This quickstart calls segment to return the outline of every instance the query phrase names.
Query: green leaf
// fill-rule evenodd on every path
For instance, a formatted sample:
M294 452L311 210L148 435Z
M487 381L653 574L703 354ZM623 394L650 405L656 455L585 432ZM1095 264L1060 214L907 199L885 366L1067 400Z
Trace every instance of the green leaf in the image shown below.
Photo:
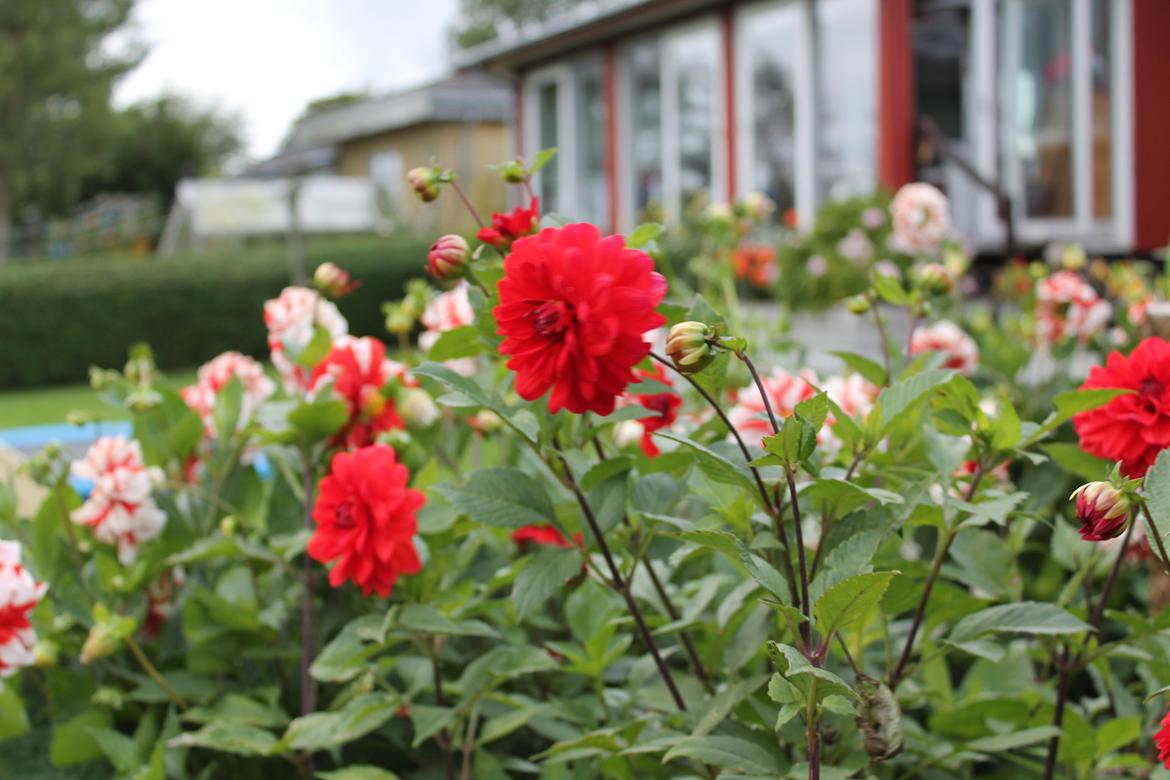
M1006 451L1015 447L1021 441L1021 421L1013 405L1005 400L1000 403L999 411L992 424L990 445L994 451Z
M685 758L752 776L776 777L783 772L783 763L778 756L755 742L735 736L708 735L695 737L686 737L677 742L663 757L663 763L680 758Z
M815 449L816 430L798 414L794 414L783 420L780 433L762 438L765 451L778 457L784 466L792 468L811 455Z
M395 627L405 630L427 634L446 635L479 636L498 639L499 635L494 628L478 620L453 621L433 607L421 604L407 604L399 611L391 610L387 616L387 623L396 618Z
M236 722L216 721L206 725L198 731L181 734L168 742L169 747L196 747L245 756L261 756L268 755L276 748L278 741L274 735L263 729L246 724Z
M535 152L532 163L528 168L529 174L535 174L548 164L556 155L557 151L557 147L551 147Z
M367 621L366 615L345 626L338 635L321 650L313 661L309 671L314 679L323 682L346 682L355 678L366 669L367 661L381 649L376 645L364 643L359 635L359 631Z
M879 488L863 488L855 483L839 479L822 478L814 481L802 491L801 496L814 502L837 518L841 518L853 511L873 501L883 504L903 504L903 498L899 494Z
M599 529L603 534L620 523L625 514L629 490L628 472L622 472L609 477L596 487L589 491L587 498L597 521Z
M452 725L455 720L455 710L451 708L426 705L412 705L410 709L411 720L414 726L415 734L412 746L416 748L438 732Z
M349 414L345 402L322 397L310 402L301 402L289 413L288 422L308 444L312 444L328 438L336 433L347 422Z
M1077 414L1104 406L1118 396L1131 393L1133 390L1116 388L1098 388L1094 389L1066 391L1057 395L1054 400L1054 410L1034 432L1028 437L1023 446L1027 446L1041 439L1046 435Z
M582 556L577 549L562 549L553 547L540 550L521 568L514 581L512 596L517 620L521 621L537 608L543 605L551 596L559 591L569 579L581 573L582 569Z
M864 619L876 608L890 582L897 572L884 571L856 575L838 583L828 590L814 605L814 612L820 632L827 637L838 631L843 632Z
M958 621L947 638L954 643L961 643L976 639L988 633L1017 633L1055 635L1079 633L1091 630L1090 626L1070 613L1052 604L1026 601L994 606L969 615Z
M465 325L442 332L427 353L428 360L443 361L463 358L474 357L482 353L482 346L479 336L479 329L474 325Z
M318 772L316 776L321 780L400 780L399 776L390 771L376 767L364 766L351 766L344 768L330 771Z
M970 741L964 746L967 750L986 753L999 753L1044 742L1059 733L1059 729L1052 726L1040 726L981 738Z
M97 745L116 770L123 773L132 771L141 765L142 761L138 754L138 747L133 739L114 730L107 728L91 728L90 732Z
M832 351L831 354L839 358L848 368L857 373L874 385L878 387L884 386L886 382L886 374L884 369L879 363L856 353L845 351Z
M1170 450L1163 450L1148 471L1143 481L1143 491L1145 495L1148 509L1164 539L1166 534L1170 531ZM1147 527L1147 532L1152 534L1152 529Z
M789 592L788 586L784 577L774 566L758 556L749 552L745 547L740 549L740 559L755 580L784 604L791 604L793 597Z
M91 732L95 729L108 728L112 726L112 717L108 710L100 709L88 709L61 723L54 724L49 753L50 762L57 767L69 766L86 762L104 756L101 748Z
M235 435L242 421L240 419L244 392L243 385L238 377L233 376L217 393L212 413L217 440L221 442L229 442Z
M1130 716L1126 717L1118 717L1105 721L1097 731L1097 755L1102 758L1140 739L1141 733L1141 718L1137 716Z
M1106 479L1112 466L1111 462L1098 458L1083 451L1078 444L1064 442L1055 442L1041 445L1040 449L1044 452L1059 466L1072 474L1085 481L1094 481Z
M936 388L949 381L956 375L954 371L936 369L923 371L882 390L870 415L871 425L876 426L877 440L914 408L915 404Z
M285 352L288 358L300 367L311 370L319 364L328 354L332 345L332 338L330 333L323 327L319 325L315 327L313 336L310 341L303 349L297 350L290 349L288 344L285 345Z
M519 413L506 405L496 392L486 389L471 379L460 375L447 366L429 360L411 371L414 375L434 379L474 405L485 407L494 411L509 425L532 443L536 443L539 426L525 424Z
M13 685L4 685L0 682L0 742L21 736L29 731L30 724L26 709Z
M651 222L638 224L635 228L629 235L626 241L627 246L640 249L645 248L653 242L667 230L663 224Z
M281 742L282 746L313 752L346 744L374 730L393 717L400 705L400 699L396 694L382 693L371 693L361 695L346 704L337 712L313 713L296 719L291 722Z
M633 462L632 458L625 456L616 456L600 461L592 466L579 480L579 486L584 491L590 491L615 475L623 474L631 470Z
M459 485L446 485L439 488L444 495L459 512L478 522L497 527L515 528L530 524L539 524L553 522L555 515L554 508L543 486L534 478L515 468L489 468L473 472L465 484Z
M899 280L881 273L874 273L872 278L873 288L881 299L900 307L909 303L909 296Z
M828 416L829 408L828 397L826 393L822 392L796 404L794 412L810 424L814 433L820 430Z
M195 707L182 712L182 719L189 722L203 724L219 721L241 723L261 727L285 727L289 719L283 710L236 693L228 693L220 699L207 707Z
M758 494L755 483L746 467L733 462L712 450L689 439L658 431L655 435L681 444L691 449L696 455L699 467L708 478L716 482L742 488L758 502L761 500Z

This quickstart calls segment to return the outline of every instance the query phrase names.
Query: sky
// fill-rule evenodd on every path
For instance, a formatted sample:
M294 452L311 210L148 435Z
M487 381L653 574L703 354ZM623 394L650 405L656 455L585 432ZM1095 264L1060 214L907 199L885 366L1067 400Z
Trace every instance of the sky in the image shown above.
M311 100L351 91L383 92L406 87L443 75L448 69L447 29L456 16L457 0L139 0L134 13L132 35L150 49L146 59L118 85L114 101L121 106L167 92L189 97L201 104L217 106L242 117L246 154L254 160L274 154L294 119Z

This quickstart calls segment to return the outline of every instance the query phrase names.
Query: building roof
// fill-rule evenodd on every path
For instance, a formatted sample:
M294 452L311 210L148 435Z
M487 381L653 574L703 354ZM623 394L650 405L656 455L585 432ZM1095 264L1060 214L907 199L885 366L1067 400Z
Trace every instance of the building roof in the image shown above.
M478 70L469 69L460 71L441 81L320 111L298 120L281 150L280 155L331 146L350 140L428 122L456 121L505 122L511 118L513 107L513 90L504 82Z
M458 66L511 71L561 56L570 51L653 28L666 20L672 20L716 7L729 5L733 0L586 0L564 13L543 23L525 26L513 31L502 31L500 37L456 54L454 58Z

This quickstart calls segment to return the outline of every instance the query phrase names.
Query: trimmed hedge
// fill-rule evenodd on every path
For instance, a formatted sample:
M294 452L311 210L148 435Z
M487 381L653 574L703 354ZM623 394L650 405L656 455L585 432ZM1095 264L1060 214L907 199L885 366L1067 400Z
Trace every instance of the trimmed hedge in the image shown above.
M282 245L268 245L236 251L165 259L94 258L55 262L20 263L0 268L0 389L86 381L89 366L120 367L126 362L128 346L139 341L149 342L162 369L194 367L225 350L234 349L260 358L267 356L266 333L262 317L262 304L288 284L287 253ZM379 303L401 296L406 280L424 275L427 243L419 237L366 237L312 241L307 248L310 272L320 263L333 260L363 285L339 304L354 334L386 336Z

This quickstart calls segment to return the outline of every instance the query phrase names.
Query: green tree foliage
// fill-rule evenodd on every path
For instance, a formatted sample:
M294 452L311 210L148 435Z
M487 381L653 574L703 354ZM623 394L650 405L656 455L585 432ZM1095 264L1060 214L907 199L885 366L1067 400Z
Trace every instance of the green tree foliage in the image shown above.
M499 34L501 27L544 22L579 4L582 0L460 0L460 22L453 31L454 43L460 48L468 48L495 39Z
M202 108L181 97L167 95L134 105L116 114L111 123L108 141L105 147L103 169L85 181L81 194L84 199L103 192L140 193L155 196L164 212L168 207L179 179L215 172L226 159L240 150L241 144L238 119L211 108Z
M135 46L123 47L116 54L108 44L110 35L124 26L132 8L134 0L6 0L0 4L0 260L7 256L11 220L15 206L35 204L46 211L60 210L75 201L87 176L101 168L100 150L111 120L110 96L115 80L139 62L140 54Z

